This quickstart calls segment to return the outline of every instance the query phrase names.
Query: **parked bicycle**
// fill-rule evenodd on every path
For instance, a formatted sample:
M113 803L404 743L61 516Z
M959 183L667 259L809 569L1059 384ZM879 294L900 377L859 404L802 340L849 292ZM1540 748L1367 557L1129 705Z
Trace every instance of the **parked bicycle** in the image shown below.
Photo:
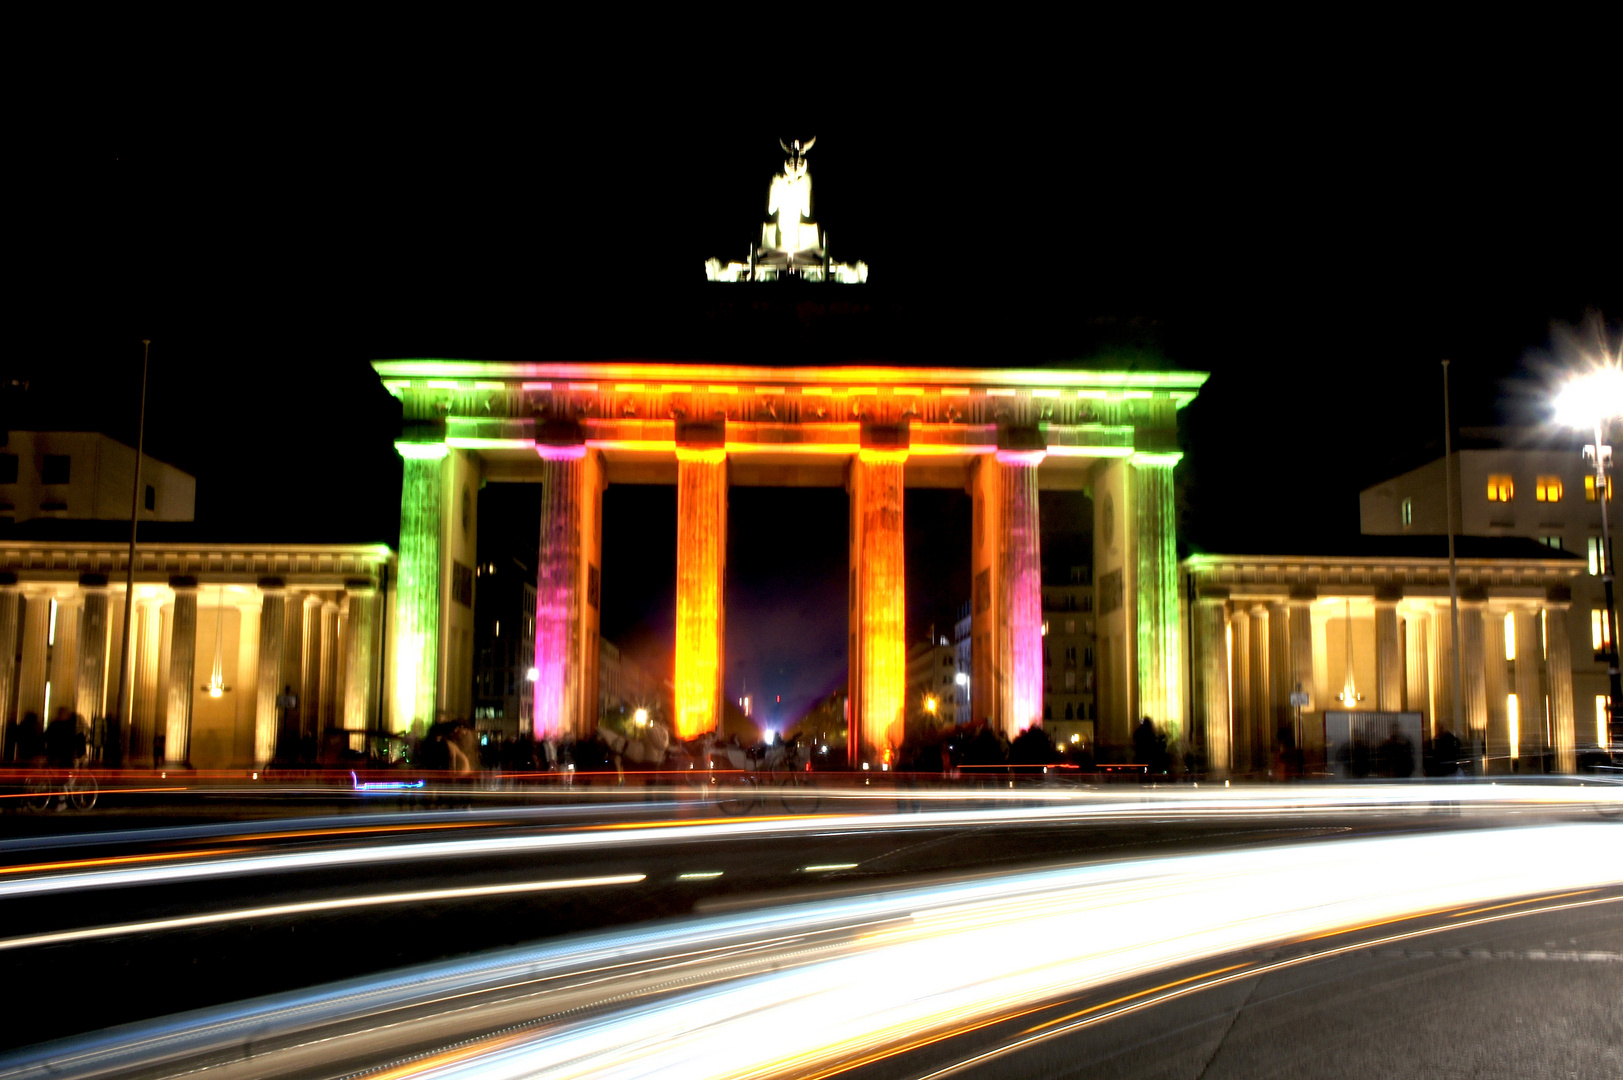
M23 803L25 808L37 811L67 807L80 811L89 811L95 807L99 794L99 786L94 776L88 771L76 767L68 769L48 769L36 770L29 775L25 783Z

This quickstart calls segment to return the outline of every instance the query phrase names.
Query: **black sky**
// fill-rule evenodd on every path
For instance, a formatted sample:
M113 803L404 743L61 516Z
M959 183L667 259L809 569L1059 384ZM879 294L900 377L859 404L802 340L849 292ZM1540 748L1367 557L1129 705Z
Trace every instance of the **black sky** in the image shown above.
M1439 437L1437 359L1451 357L1460 424L1533 418L1551 326L1622 311L1615 78L1584 58L1605 27L1240 26L1122 27L1085 19L873 41L865 53L787 69L747 59L770 41L830 42L853 35L827 13L787 37L765 28L745 50L684 51L698 27L678 24L661 48L627 50L608 28L418 27L333 40L281 26L255 51L238 35L152 52L114 42L66 53L54 79L29 95L16 156L14 331L3 369L29 389L7 391L7 424L98 427L131 440L140 337L154 339L149 448L199 475L198 531L224 538L395 541L398 469L391 446L396 409L366 365L372 357L437 356L550 360L649 357L1002 365L1089 361L1208 370L1213 379L1184 415L1183 542L1205 550L1274 550L1356 532L1358 489L1425 456ZM728 617L730 657L757 655L763 680L793 652L832 657L840 639L780 637L781 626L839 623L824 594L844 580L841 500L736 491ZM799 297L705 287L702 260L740 257L763 217L779 137L813 136L814 208L841 258L872 265L871 287ZM605 551L605 600L621 637L654 641L667 632L670 572L624 540ZM914 530L914 523L963 517L962 507L909 493L909 559L951 570L964 529ZM646 546L662 543L667 492L613 491L605 513L652 523ZM791 580L736 546L760 535L803 571ZM953 602L909 598L910 622L937 621Z

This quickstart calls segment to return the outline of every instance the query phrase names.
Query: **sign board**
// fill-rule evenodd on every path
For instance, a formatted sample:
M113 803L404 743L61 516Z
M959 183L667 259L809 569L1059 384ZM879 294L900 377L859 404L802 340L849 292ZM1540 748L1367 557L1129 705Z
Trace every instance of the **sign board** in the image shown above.
M1423 775L1422 746L1423 716L1417 712L1327 711L1324 715L1326 766L1336 779L1369 779L1419 777Z

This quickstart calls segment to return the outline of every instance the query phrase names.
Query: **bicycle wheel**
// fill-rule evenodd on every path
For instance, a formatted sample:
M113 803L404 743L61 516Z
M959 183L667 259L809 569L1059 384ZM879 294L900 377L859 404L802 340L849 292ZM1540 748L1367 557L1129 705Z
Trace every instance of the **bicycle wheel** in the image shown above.
M783 775L778 781L777 793L785 813L794 814L814 814L820 806L820 792L800 773L791 772Z
M23 802L26 809L37 811L43 811L49 808L54 796L53 786L48 779L39 777L31 777L26 781Z
M93 776L88 773L76 772L68 777L64 786L64 793L70 806L79 811L88 811L95 806L99 793L99 786Z
M747 774L730 779L719 791L717 805L721 812L730 816L737 816L747 813L760 802L756 778Z

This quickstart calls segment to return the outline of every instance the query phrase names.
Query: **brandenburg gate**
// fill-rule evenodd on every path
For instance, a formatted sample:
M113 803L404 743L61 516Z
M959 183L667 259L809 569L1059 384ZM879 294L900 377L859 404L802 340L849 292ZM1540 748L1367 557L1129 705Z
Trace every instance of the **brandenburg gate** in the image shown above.
M1179 459L1175 418L1207 378L1196 372L845 367L792 368L635 362L525 363L402 358L373 362L376 372L403 409L401 531L386 680L393 729L423 733L438 713L470 714L478 491L483 483L528 482L543 485L538 551L533 735L538 738L580 738L595 730L604 489L611 483L675 484L679 492L676 552L649 550L648 559L674 558L677 570L677 641L672 665L676 734L686 740L719 729L723 698L728 491L735 486L840 486L849 492L849 747L852 761L889 761L902 738L905 677L904 488L960 488L972 496L972 711L1010 736L1041 722L1043 683L1038 500L1046 490L1088 490L1094 505L1099 741L1125 745L1135 718L1148 715L1177 739L1185 721L1172 473Z

